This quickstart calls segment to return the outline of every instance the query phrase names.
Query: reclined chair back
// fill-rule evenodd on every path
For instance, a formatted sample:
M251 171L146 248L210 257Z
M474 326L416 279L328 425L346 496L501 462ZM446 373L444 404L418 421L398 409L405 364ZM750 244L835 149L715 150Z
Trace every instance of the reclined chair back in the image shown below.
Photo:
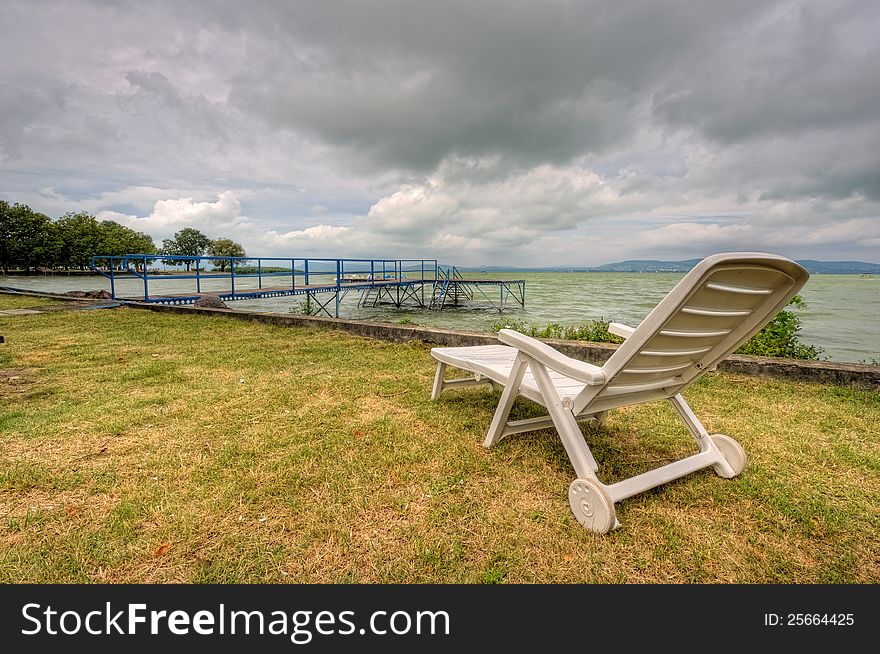
M576 413L588 405L598 410L671 397L716 365L749 339L780 311L803 286L810 275L800 265L783 257L758 253L728 253L709 256L692 269L649 314L602 367L607 382L600 386L586 386L573 403Z

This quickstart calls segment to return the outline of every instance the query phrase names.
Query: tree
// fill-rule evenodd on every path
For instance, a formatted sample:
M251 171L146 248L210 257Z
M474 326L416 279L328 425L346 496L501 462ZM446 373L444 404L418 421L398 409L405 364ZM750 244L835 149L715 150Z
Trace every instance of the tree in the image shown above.
M208 251L211 256L224 257L246 257L246 252L242 245L227 238L220 238L212 241ZM211 264L220 267L221 272L225 272L226 267L230 262L226 259L214 259Z
M32 211L28 206L16 203L12 205L4 201L0 201L0 266L6 274L11 269L19 268L23 269L36 268L40 266L52 266L57 262L59 251L58 229L48 216Z
M105 234L95 217L85 212L75 213L69 212L55 222L61 240L60 263L68 267L78 267L81 271L89 264L91 257L106 254Z
M109 256L121 256L131 254L156 254L157 250L153 238L144 233L136 231L111 220L106 220L99 223L104 239L104 251L100 252ZM153 259L148 259L146 263L151 263ZM134 264L138 265L137 259Z
M99 222L93 215L83 212L76 213L70 212L54 222L48 216L32 211L28 206L0 201L0 269L7 273L12 268L52 267L58 265L83 269L89 264L92 257L102 255L115 256L138 253L155 254L156 248L151 237L109 220Z
M117 256L132 254L155 254L157 250L153 238L144 233L136 231L111 220L106 220L99 223L103 233L105 250L102 254Z
M173 239L164 239L161 254L173 256L203 256L206 251L210 246L212 242L208 237L198 230L193 228L185 228L175 233ZM179 262L173 259L167 259L163 261L169 265L177 265ZM192 261L185 261L186 268L189 272Z

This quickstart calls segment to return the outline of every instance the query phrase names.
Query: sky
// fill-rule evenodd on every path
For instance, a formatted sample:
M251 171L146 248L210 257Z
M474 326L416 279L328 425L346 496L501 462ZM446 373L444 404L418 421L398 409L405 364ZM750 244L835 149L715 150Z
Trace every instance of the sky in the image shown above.
M241 242L250 256L432 258L462 266L590 266L626 259L691 259L722 251L761 250L803 259L880 261L880 2L711 0L565 1L272 0L44 2L3 0L0 48L0 199L25 204L54 218L80 210L147 232L159 243L186 226Z

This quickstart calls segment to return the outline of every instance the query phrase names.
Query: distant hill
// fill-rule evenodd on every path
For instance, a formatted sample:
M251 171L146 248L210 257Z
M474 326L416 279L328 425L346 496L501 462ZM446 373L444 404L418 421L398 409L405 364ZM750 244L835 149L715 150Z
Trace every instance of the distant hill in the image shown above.
M799 260L798 262L811 273L820 274L880 274L880 264L862 262L858 261L830 261L826 262L811 260Z
M691 259L680 261L641 260L629 260L592 267L571 267L563 266L536 268L519 268L507 266L490 266L467 268L471 270L498 271L577 272L665 272L684 273L690 271L701 259ZM798 260L798 263L808 270L811 274L865 274L880 275L880 264L857 261L832 261Z
M701 259L690 259L692 260L676 261L642 260L627 260L622 262L612 263L590 268L589 271L602 272L687 272L693 268Z

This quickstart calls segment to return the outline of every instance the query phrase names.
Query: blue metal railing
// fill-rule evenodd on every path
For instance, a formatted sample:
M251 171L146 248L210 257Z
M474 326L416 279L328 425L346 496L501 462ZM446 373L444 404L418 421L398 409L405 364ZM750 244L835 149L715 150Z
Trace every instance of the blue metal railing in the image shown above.
M199 256L143 254L130 254L118 256L95 256L91 258L89 268L109 279L112 298L117 299L117 283L122 275L129 279L139 279L143 285L143 302L191 303L198 299L206 281L229 280L229 290L211 291L228 300L301 293L336 292L337 314L341 291L345 288L433 283L438 279L439 264L435 259L366 259L330 258ZM191 279L195 284L195 295L175 294L150 295L150 282ZM264 281L279 278L290 278L289 287L264 289ZM256 279L256 289L242 289L242 279Z

